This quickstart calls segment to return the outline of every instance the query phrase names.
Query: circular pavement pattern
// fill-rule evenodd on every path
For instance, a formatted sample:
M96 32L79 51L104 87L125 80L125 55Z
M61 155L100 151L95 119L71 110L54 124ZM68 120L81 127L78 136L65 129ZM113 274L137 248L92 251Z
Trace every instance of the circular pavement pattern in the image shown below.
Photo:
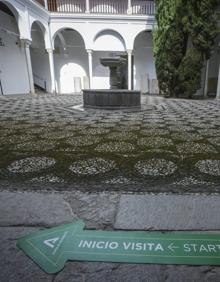
M59 139L68 138L73 136L76 134L73 132L67 132L63 130L64 131L50 132L46 133L42 135L41 134L41 138L48 139Z
M195 141L202 140L203 138L203 137L196 133L181 132L178 132L171 134L171 138L175 139L173 140L186 141Z
M42 176L31 179L30 182L42 182L57 183L63 183L64 181L64 180L56 176L52 175L45 175L47 176Z
M107 139L114 140L129 140L136 139L137 137L137 136L130 132L113 132L109 134L110 135L106 137Z
M101 152L130 152L134 150L136 148L131 144L126 142L122 142L118 141L120 142L113 142L105 143L98 145L95 149L96 151Z
M169 131L165 129L157 128L154 129L150 128L148 129L143 129L139 132L143 135L149 136L153 136L157 135L155 136L159 135L157 136L165 135L169 135Z
M154 158L154 159L145 160L143 161L139 161L135 164L135 168L138 172L140 174L146 176L165 176L173 174L176 171L177 167L173 162L163 159L158 159Z
M101 138L93 136L89 136L83 135L84 136L79 136L67 139L66 142L67 143L74 146L89 146L99 142Z
M17 136L19 135L14 136L16 135L11 135L13 136L6 137L8 138L0 136L0 142L2 145L15 144L22 142L25 142L30 140L34 137L30 135Z
M107 160L102 158L92 158L90 159L77 161L73 163L72 164L69 168L70 170L76 174L81 175L95 175L108 172L116 167L116 166L115 162L111 160Z
M33 142L21 143L19 144L14 146L13 149L25 151L45 151L53 149L56 145L55 143L49 142L45 140L38 140Z
M11 172L14 173L24 173L37 172L43 169L44 169L48 168L56 163L55 159L51 158L43 157L29 157L31 158L27 158L15 161L10 164L7 169Z
M196 163L195 166L196 167L198 168L200 172L214 176L220 176L220 160L201 160Z
M217 153L216 149L212 146L204 143L188 142L187 142L180 144L176 145L177 151L181 154L187 155L200 154Z
M105 128L92 128L88 129L84 131L80 131L81 134L85 134L96 135L109 133L110 130Z
M144 138L140 138L137 143L140 146L144 146L153 148L164 147L168 147L173 145L173 143L171 139L167 138L157 137L153 138L149 137L150 138L145 137Z

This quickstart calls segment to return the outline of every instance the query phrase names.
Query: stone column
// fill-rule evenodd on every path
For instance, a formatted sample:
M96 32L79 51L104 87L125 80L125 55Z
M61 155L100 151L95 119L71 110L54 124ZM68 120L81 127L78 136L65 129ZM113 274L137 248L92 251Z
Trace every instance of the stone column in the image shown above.
M35 93L34 84L33 75L31 59L30 52L30 48L31 42L30 40L22 39L21 42L23 49L24 47L26 60L28 75L30 89L30 93L34 94Z
M211 61L207 60L206 65L205 78L204 93L204 97L207 98L208 96L208 86L209 72L209 68L210 62Z
M87 49L88 56L89 72L89 89L92 89L93 83L92 84L93 75L92 62L92 58L93 50L89 49Z
M85 12L88 13L90 13L90 4L89 0L86 0L86 8Z
M132 50L127 50L128 58L128 90L131 90L132 88Z
M51 81L51 93L55 93L56 91L55 75L54 64L53 49L47 49L48 54L49 58L50 73Z
M219 64L219 69L218 80L217 91L216 98L219 99L220 99L220 66Z
M133 0L128 0L127 14L132 14L132 8L131 1Z

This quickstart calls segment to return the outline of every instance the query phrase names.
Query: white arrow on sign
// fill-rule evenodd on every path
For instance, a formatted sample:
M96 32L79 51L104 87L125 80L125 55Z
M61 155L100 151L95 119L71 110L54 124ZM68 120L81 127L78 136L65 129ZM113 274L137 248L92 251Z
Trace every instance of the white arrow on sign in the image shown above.
M171 243L168 247L168 249L172 251L173 252L175 252L175 249L178 249L179 247L173 245L175 244Z

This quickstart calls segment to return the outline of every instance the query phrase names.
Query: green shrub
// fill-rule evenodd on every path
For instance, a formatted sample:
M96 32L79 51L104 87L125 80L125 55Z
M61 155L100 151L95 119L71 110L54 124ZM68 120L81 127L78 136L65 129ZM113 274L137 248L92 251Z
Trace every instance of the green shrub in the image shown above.
M157 28L153 31L154 39L154 52L156 69L160 91L160 94L166 97L176 97L183 96L191 98L201 85L201 74L205 60L209 59L214 45L214 41L219 32L217 25L217 7L219 4L219 0L156 0L157 10L156 16L157 22Z

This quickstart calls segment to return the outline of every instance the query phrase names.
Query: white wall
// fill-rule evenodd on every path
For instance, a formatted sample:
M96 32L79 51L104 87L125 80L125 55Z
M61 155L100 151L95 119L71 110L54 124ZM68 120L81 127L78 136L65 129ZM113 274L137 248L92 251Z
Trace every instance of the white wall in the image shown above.
M25 94L30 92L29 80L28 77L26 61L24 49L20 47L19 40L18 36L17 36L3 32L0 28L0 36L5 45L4 47L0 47L0 77L4 94L12 94L23 93ZM8 15L1 11L0 12L0 27L4 28L18 34L18 30L17 25L15 18Z
M134 89L136 90L140 90L141 86L141 77L145 77L149 76L149 80L156 79L156 75L155 64L153 56L153 46L152 37L150 33L146 32L142 32L142 33L138 35L135 41L134 48Z
M109 52L93 52L93 88L98 89L109 89L110 87L110 78L109 80L110 72L108 67L106 67L102 66L100 62L100 58L109 56Z

